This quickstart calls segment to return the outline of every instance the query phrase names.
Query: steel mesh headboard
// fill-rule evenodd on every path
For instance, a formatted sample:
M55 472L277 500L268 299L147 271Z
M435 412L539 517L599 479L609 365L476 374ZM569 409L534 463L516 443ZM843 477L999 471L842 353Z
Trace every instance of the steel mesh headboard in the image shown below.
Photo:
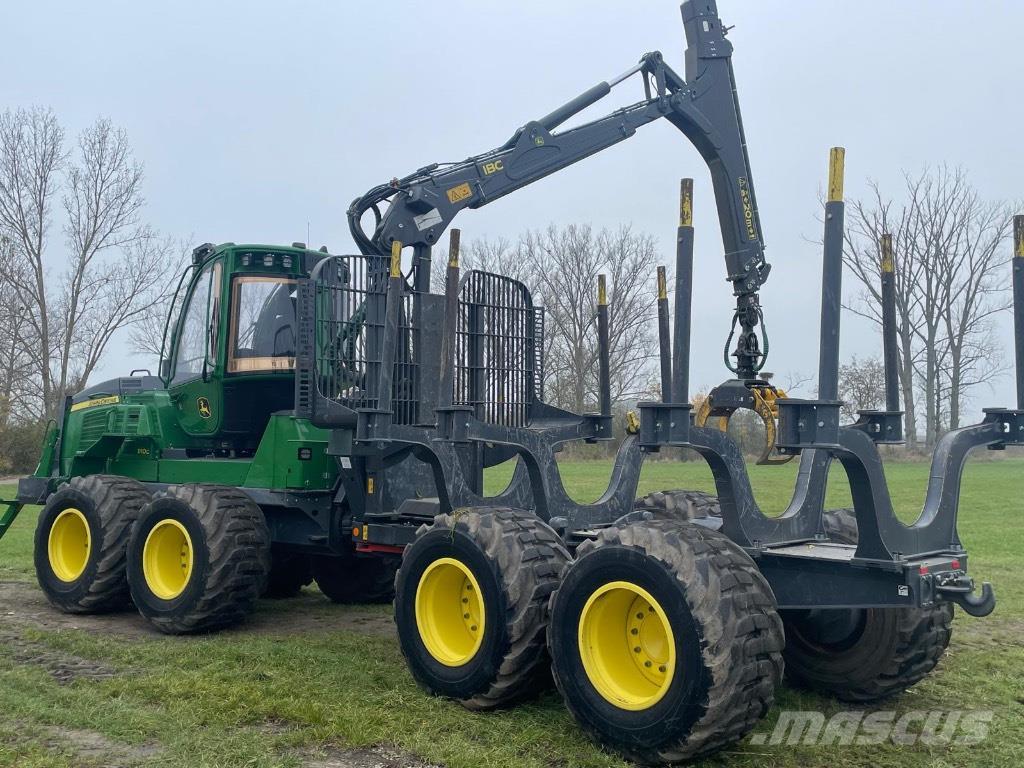
M464 275L460 287L456 347L455 386L454 400L456 404L474 406L476 418L484 422L509 426L524 426L528 424L530 405L540 399L543 362L543 309L534 307L528 289L520 282L504 276L474 270Z
M379 400L378 386L385 317L388 259L376 256L335 256L324 266L311 286L312 295L306 299L314 302L313 343L315 351L312 378L319 396L351 409L377 408ZM412 325L414 295L408 291L402 298L399 316L399 337L395 355L392 402L394 424L415 424L419 420L417 345L420 333Z

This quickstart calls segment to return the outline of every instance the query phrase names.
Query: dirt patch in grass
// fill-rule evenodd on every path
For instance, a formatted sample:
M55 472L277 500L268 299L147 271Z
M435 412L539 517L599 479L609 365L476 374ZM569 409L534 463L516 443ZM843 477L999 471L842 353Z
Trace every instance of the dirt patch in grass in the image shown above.
M395 629L389 610L378 607L332 605L320 592L306 589L297 597L284 600L264 600L259 602L255 611L245 622L223 633L239 632L248 635L288 636L349 631L378 636L393 636ZM18 633L15 627L30 627L46 631L76 630L98 635L109 635L130 639L167 637L155 629L135 611L131 609L116 613L92 615L78 615L64 614L51 606L37 585L28 582L4 581L0 583L0 637Z
M995 650L1019 643L1024 634L1024 620L1013 617L1004 618L997 616L975 619L959 615L954 625L954 637L959 645L974 649L984 649Z
M30 627L46 631L79 630L89 633L110 634L133 638L158 634L141 616L134 612L112 614L82 615L65 614L52 607L36 584L26 582L0 581L0 624L7 633L16 632L18 627Z
M43 667L59 684L67 684L76 679L103 680L119 675L119 671L101 663L51 649L20 636L17 632L5 627L0 629L0 643L10 650L13 659L16 663Z
M74 765L94 765L106 768L127 768L148 765L161 753L161 748L152 744L133 745L113 740L95 730L9 720L0 730L0 741L7 744L31 743L54 755L72 755Z
M424 762L405 752L386 745L376 745L368 748L348 749L333 749L321 750L313 755L309 755L303 763L303 768L443 768L437 764Z
M122 766L143 764L159 753L159 748L152 745L130 745L114 741L96 731L58 726L42 726L46 747L53 749L68 748L80 758L97 762L105 766Z

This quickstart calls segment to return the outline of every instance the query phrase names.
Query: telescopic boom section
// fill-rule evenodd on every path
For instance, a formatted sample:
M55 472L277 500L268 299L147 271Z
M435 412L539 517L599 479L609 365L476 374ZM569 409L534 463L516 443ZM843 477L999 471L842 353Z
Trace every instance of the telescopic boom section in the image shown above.
M742 379L753 379L765 362L756 330L761 318L758 292L769 273L731 62L732 49L713 0L688 0L681 7L686 39L685 79L672 70L657 51L643 55L638 64L609 82L601 82L540 119L524 124L500 147L457 163L427 166L403 178L375 187L353 202L348 212L350 229L362 253L387 255L393 242L426 249L435 244L460 210L480 207L633 136L638 128L663 117L677 127L701 154L711 173L724 245L727 275L736 297L735 326L739 326L733 371ZM643 79L645 99L598 119L554 134L555 128L608 95L613 87L638 73ZM363 230L364 213L374 211L376 226L371 236Z

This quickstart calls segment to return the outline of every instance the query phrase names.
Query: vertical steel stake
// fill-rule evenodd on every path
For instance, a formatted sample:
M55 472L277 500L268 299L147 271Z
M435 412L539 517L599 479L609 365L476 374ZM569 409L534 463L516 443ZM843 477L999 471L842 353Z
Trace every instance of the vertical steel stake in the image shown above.
M1014 240L1013 277L1013 287L1015 330L1015 350L1017 405L1017 410L1024 410L1024 215L1016 215L1013 220Z
M660 374L662 402L667 403L672 402L672 373L670 328L669 327L670 322L667 293L667 280L665 266L657 266L657 303L659 346Z
M881 237L880 249L881 257L880 264L882 311L882 325L885 386L885 407L887 411L895 412L900 410L900 391L898 375L898 354L896 321L895 266L891 234L885 233Z
M460 244L460 230L454 227L450 232L450 238L447 267L446 271L443 334L441 342L441 360L438 405L443 408L452 406L454 394L454 375L458 318L458 296L460 276L459 256Z
M820 336L819 379L819 399L829 401L838 400L838 379L842 277L842 265L844 214L843 194L845 151L842 147L835 147L830 150L828 196L825 208Z
M691 330L694 232L692 215L693 207L693 179L683 178L680 185L680 211L677 241L675 284L675 317L673 359L672 367L674 374L671 396L671 402L678 404L689 403L689 373Z
M598 278L597 316L599 349L599 406L600 414L604 416L611 416L610 367L610 348L608 307L606 277L603 273Z

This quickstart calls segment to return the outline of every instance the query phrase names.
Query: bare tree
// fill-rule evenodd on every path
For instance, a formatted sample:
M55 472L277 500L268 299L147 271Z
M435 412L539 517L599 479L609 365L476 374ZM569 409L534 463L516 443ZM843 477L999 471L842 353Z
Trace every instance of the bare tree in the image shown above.
M1010 308L1012 304L998 273L1007 266L1003 246L1009 234L1012 212L1006 204L983 202L958 172L952 183L964 199L961 221L956 223L957 247L938 251L938 271L942 277L942 317L947 364L942 376L948 380L948 425L950 429L959 428L963 402L978 385L989 383L1004 371L1002 350L992 322L993 315Z
M12 423L37 418L35 406L37 393L32 376L32 359L26 340L29 321L28 309L14 285L7 281L0 271L0 431ZM13 245L5 236L0 241L0 259L9 264L14 261Z
M884 367L880 359L873 358L863 359L853 356L848 363L841 364L839 370L839 396L843 403L841 414L850 421L856 420L858 411L883 409L885 402L885 388Z
M899 366L908 441L913 447L917 437L917 393L923 397L926 443L932 446L944 429L959 426L964 401L975 386L989 382L1003 370L991 317L1009 306L996 274L1005 264L1004 248L1009 228L1010 210L1005 204L984 202L961 170L942 167L904 176L905 200L898 206L872 184L872 197L866 201L854 201L849 208L844 260L863 288L851 310L881 324L879 240L884 232L892 233L894 246Z
M656 355L651 322L655 308L654 276L657 253L653 239L628 228L595 231L588 225L550 226L546 230L526 232L514 243L506 239L476 239L462 243L460 261L464 269L476 269L503 274L523 282L531 292L535 304L545 308L545 392L548 402L577 411L595 408L598 400L598 351L596 327L597 277L606 273L609 285L610 347L610 374L613 401L619 401L647 391L651 382L649 363ZM433 263L434 286L443 286L446 255L442 250Z
M28 307L27 347L31 350L34 373L40 384L41 416L53 415L65 395L82 386L101 360L116 332L139 321L167 292L175 261L169 244L139 220L143 204L141 166L134 160L125 133L101 119L80 134L74 153L65 149L64 132L51 110L37 108L0 114L0 230L10 240L13 258L3 266L3 276ZM56 195L60 194L63 212L63 249L50 243ZM56 249L65 268L55 277L51 270Z
M534 290L546 312L547 353L545 390L549 399L560 406L579 411L596 407L598 393L598 348L595 323L597 275L605 273L609 281L610 375L613 402L629 398L645 390L649 382L649 363L656 355L651 323L656 297L653 283L657 253L653 239L624 226L613 232L605 229L596 232L588 225L570 225L560 228L553 225L542 232L528 232L520 241L521 255L536 283Z
M884 197L876 182L868 183L872 194L868 199L852 201L847 205L844 251L844 263L862 286L855 303L844 305L847 309L874 322L881 328L881 260L880 245L882 234L891 233L895 249L900 255L894 266L900 387L903 404L905 435L909 447L914 448L917 442L917 415L915 397L915 362L919 352L915 330L917 302L915 297L921 266L910 254L905 255L902 245L910 236L910 218L906 210L894 210L893 202Z
M136 352L152 357L155 371L159 364L161 355L168 356L171 350L164 348L164 343L170 343L170 338L165 339L165 332L169 336L181 309L187 284L189 266L193 245L185 240L174 242L162 240L159 244L171 266L166 272L168 280L163 289L154 296L152 305L145 311L130 325L129 340L131 346Z

